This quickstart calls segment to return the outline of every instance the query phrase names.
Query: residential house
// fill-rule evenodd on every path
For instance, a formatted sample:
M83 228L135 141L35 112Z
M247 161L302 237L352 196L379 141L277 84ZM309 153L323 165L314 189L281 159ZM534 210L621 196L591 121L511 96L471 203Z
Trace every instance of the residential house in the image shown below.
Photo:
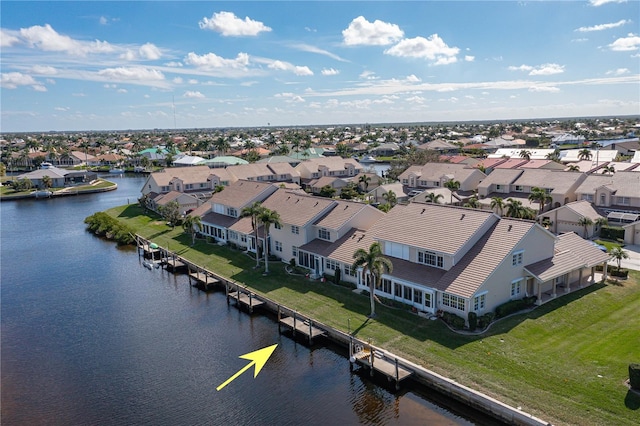
M44 177L48 176L50 180L52 188L62 188L66 186L83 183L87 183L97 179L97 173L89 171L72 171L58 168L47 163L43 163L40 168L27 173L21 174L17 176L17 179L29 179L36 188L44 188Z
M179 212L184 215L202 205L204 202L194 195L176 191L172 191L165 194L159 194L155 197L149 200L147 204L147 207L157 212L172 202L177 202L179 207Z
M577 199L589 201L607 214L614 212L640 213L640 171L622 171L611 174L591 174L586 177L575 190Z
M605 264L610 257L572 233L556 237L535 222L502 218L491 212L432 204L411 203L407 205L398 205L380 219L368 230L351 229L331 244L322 244L318 241L312 241L299 249L322 259L327 273L334 267L341 267L344 279L357 279L357 288L368 289L367 277L358 270L353 278L350 268L356 248L368 249L373 241L380 243L384 254L393 264L393 270L383 275L375 294L402 302L428 314L449 311L467 319L469 311L480 315L492 311L499 305L512 300L534 295L540 304L579 287L595 282L595 265Z
M518 168L523 169L534 169L555 170L565 170L567 166L560 163L545 159L544 160L540 159L531 160L519 166Z
M550 231L556 234L561 234L573 232L585 238L591 238L598 235L601 226L599 221L604 218L594 207L590 202L583 200L579 200L564 205L544 213L540 222L548 221ZM586 225L581 224L581 220L589 219L584 223L590 223Z
M436 140L429 141L417 146L417 149L422 150L433 150L441 152L455 152L461 149L457 144L452 142L441 139L434 139Z
M375 203L382 203L386 202L384 194L388 193L388 191L392 191L396 197L396 201L400 203L408 201L408 196L405 192L405 187L400 183L391 183L389 184L384 184L376 187L368 192L369 199Z
M589 150L590 154L588 158L584 158L583 151L582 149L571 149L569 150L564 150L560 151L560 161L564 163L573 163L585 159L591 160L594 166L597 166L601 164L614 161L618 155L618 150L593 149Z
M370 154L377 156L390 157L396 154L400 149L397 143L393 142L383 143L376 147L370 150Z
M555 150L553 149L531 149L519 147L517 148L502 148L497 150L493 153L488 155L488 158L501 158L505 157L514 158L522 158L522 151L526 151L530 160L533 159L548 159L549 156L554 154Z
M318 195L322 192L322 189L327 186L335 190L335 195L339 195L341 192L341 190L349 184L348 180L341 178L332 177L324 176L317 179L312 180L306 185L306 189L313 194Z
M303 161L294 168L299 173L301 184L306 184L312 180L325 176L338 177L342 178L349 177L354 177L363 171L363 166L354 159L344 159L340 157L322 157L318 158L313 158Z
M445 162L457 164L464 164L468 166L474 166L480 162L480 160L473 157L462 155L441 155L439 158L440 161Z
M143 195L149 195L153 198L158 194L165 194L173 191L195 193L202 194L201 198L209 197L217 185L229 185L232 177L225 169L211 169L206 166L194 166L190 167L167 168L162 171L151 173L147 178L141 190Z
M418 165L411 166L401 174L398 178L402 184L412 188L431 188L444 187L446 182L452 180L460 182L460 191L473 191L477 189L480 182L487 177L485 174L476 168L472 168L462 164L440 163L428 163L422 166Z

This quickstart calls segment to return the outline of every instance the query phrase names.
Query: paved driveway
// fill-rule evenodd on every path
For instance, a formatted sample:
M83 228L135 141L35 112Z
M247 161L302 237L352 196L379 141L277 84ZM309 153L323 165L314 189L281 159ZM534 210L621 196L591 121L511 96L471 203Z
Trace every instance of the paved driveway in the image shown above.
M636 270L640 270L640 245L628 245L623 248L628 255L629 255L629 259L622 259L621 266L624 268ZM618 262L614 260L610 262L610 266L616 267Z

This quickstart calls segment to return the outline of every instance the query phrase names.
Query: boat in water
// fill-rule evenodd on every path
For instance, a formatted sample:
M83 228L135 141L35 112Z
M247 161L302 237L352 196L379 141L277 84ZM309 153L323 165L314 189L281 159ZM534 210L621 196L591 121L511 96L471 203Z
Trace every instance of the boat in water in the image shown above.
M117 174L121 174L124 173L124 169L122 168L113 168L109 170L109 173Z
M361 163L376 163L378 160L374 157L370 155L367 155L358 161Z

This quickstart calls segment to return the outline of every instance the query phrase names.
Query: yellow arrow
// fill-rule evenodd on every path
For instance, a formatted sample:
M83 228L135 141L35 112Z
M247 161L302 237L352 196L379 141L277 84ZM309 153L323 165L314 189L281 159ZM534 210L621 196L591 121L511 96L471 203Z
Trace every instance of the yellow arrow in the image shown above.
M255 365L254 378L255 378L264 366L277 346L277 344L252 352L240 356L238 357L252 361L232 376L226 381L216 388L217 391L219 391L247 370L252 366Z

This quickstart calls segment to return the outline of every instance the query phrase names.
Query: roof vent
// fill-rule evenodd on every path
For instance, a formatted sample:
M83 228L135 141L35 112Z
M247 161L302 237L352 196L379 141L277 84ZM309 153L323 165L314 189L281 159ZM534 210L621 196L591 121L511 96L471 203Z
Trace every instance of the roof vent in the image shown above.
M320 202L316 202L314 206L314 207L318 205L319 203Z
M423 208L421 212L422 215L426 210L426 208Z
M508 232L512 230L513 225L510 224L508 227Z
M296 202L297 203L301 200L299 199L297 199Z
M349 205L345 205L344 210L348 209Z
M460 220L463 220L465 216L464 212L461 216Z

